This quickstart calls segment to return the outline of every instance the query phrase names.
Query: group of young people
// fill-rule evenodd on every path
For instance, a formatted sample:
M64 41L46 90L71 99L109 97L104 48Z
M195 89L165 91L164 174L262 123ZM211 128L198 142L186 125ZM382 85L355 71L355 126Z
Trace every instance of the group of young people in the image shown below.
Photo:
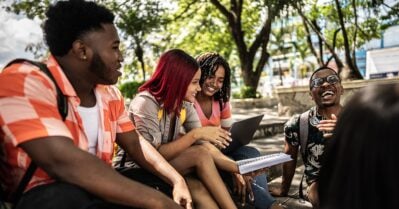
M10 199L22 177L33 162L37 166L23 194L16 204L16 208L166 208L207 208L237 208L237 203L250 202L257 209L282 208L270 194L263 170L244 175L240 175L235 161L261 155L256 149L246 146L230 151L226 150L232 140L228 131L232 123L230 99L230 68L225 59L216 53L205 52L196 58L179 49L172 49L162 54L151 78L142 85L126 111L120 91L114 85L121 74L120 70L123 57L119 48L120 42L114 23L114 15L106 8L93 2L78 0L58 1L48 9L44 26L45 39L51 53L46 65L54 81L37 67L27 62L21 62L8 66L0 75L0 123L1 185ZM379 123L391 128L393 120L397 119L399 87L395 86L394 96L384 97L368 91L354 98L362 101L349 103L347 110L341 110L340 100L343 90L338 74L330 68L322 67L313 73L310 79L310 93L316 105L302 116L294 116L285 126L286 145L284 150L295 160L284 164L282 187L271 192L276 196L287 196L296 165L296 160L300 146L305 166L305 175L308 186L308 198L315 208L342 208L342 200L354 200L347 208L368 208L379 202L370 197L365 204L358 203L357 188L363 188L373 173L357 180L355 189L348 189L350 175L345 175L346 170L352 170L365 157L365 150L377 141L378 135L349 134L347 130L354 131L367 121L371 124ZM385 151L394 151L392 128L383 136L387 144L374 160L375 167L381 163ZM59 94L67 99L67 114L64 119L59 111ZM357 121L362 111L370 111L375 118ZM372 112L376 108L386 107L396 114L394 118L387 113ZM352 159L349 147L355 147L355 143L364 144ZM301 119L307 124L306 143L302 144L303 129ZM398 202L393 199L384 205L387 209ZM324 149L328 149L325 157L328 166L322 166ZM360 172L367 173L369 167L364 164ZM380 189L396 189L387 184ZM375 107L366 103L378 102ZM115 155L115 143L119 147ZM342 156L351 159L338 160ZM379 200L385 200L384 196L378 196ZM355 105L364 107L356 110Z
M228 130L232 122L229 102L230 86L230 69L226 61L218 54L205 53L196 60L185 52L178 49L169 50L160 57L154 74L139 90L129 107L129 112L125 110L124 99L114 85L121 74L120 70L123 56L119 48L120 42L114 23L114 15L106 8L93 2L71 0L57 2L48 9L44 26L44 35L51 54L45 64L54 80L29 62L18 62L7 67L1 74L0 100L1 106L0 112L2 163L2 187L7 195L11 195L31 164L37 165L23 195L16 204L16 208L122 208L126 207L145 208L193 208L193 203L196 208L237 208L229 191L237 191L239 202L254 202L257 208L278 208L268 191L265 175L261 171L241 176L234 160L260 155L255 149L246 147L226 155L221 151L228 146L232 139ZM67 99L66 117L62 118L59 109L59 94ZM226 187L218 171L223 171L231 175L230 189ZM114 158L114 143L119 146L119 153L128 157L121 167L121 158Z

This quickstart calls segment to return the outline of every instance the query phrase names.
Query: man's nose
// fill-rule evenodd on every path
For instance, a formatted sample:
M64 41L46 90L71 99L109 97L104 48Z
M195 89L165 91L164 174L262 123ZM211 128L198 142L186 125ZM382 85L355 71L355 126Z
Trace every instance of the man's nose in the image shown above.
M324 78L322 85L320 86L327 86L332 85L325 79Z

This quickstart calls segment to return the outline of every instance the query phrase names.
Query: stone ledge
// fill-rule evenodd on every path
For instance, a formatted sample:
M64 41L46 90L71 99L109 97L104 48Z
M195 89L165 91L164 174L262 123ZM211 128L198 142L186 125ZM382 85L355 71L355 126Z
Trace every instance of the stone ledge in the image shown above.
M246 99L231 99L230 102L233 108L233 109L238 108L244 109L259 108L272 108L278 105L278 99L276 98L248 98Z
M309 93L309 86L298 86L296 87L277 87L276 91L278 99L278 116L291 116L294 114L301 113L305 111L315 105ZM378 79L366 80L362 80L346 81L342 82L344 89L344 93L341 97L341 104L345 105L345 104L357 90L366 86L380 84L384 84L399 83L399 76L394 78Z

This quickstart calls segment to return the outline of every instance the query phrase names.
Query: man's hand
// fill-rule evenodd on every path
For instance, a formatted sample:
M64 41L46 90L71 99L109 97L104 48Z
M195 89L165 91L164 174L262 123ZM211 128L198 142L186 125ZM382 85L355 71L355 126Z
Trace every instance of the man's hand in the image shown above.
M332 133L335 127L337 120L337 118L335 114L331 114L331 119L323 120L321 120L319 124L317 126L318 130L323 132L323 137L326 138L330 138L332 137Z
M173 185L173 198L176 203L180 205L186 209L192 209L192 199L190 193L186 184L184 180Z
M274 188L269 188L269 191L272 196L277 197L286 197L288 194L288 192L281 191L283 190L280 188L272 187Z

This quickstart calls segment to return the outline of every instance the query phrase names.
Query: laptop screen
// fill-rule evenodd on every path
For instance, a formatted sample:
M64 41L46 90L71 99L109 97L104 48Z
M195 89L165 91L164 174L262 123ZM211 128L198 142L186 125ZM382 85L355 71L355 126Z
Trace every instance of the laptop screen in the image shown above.
M255 133L264 115L263 114L247 118L240 121L234 122L230 129L230 130L232 141L229 146L224 149L222 149L223 153L227 153L235 150L238 148L247 144L252 140Z

